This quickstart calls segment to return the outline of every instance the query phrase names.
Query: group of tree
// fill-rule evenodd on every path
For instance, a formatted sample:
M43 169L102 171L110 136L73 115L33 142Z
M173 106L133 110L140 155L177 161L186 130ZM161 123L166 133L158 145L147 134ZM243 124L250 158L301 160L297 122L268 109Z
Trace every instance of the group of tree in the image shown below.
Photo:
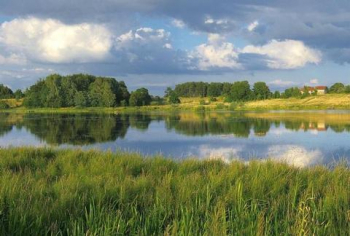
M80 107L111 107L119 105L124 102L126 104L128 103L130 95L124 82L123 81L119 82L112 78L101 77L91 76L93 75L78 74L66 76L62 76L57 74L54 74L47 77L43 80L40 80L26 91L25 96L24 105L28 107L74 107L72 106Z
M328 92L331 93L339 94L344 93L348 93L349 95L350 91L350 85L346 85L346 86L342 83L337 83L333 84L329 89Z
M199 82L188 82L176 85L174 91L169 88L165 91L166 96L171 103L177 103L178 97L213 97L224 96L233 101L245 101L257 99L265 99L273 97L273 95L265 82L258 82L254 84L252 90L248 81L236 81L238 82L230 83L226 82L222 83L216 82L209 83Z
M12 99L14 98L19 99L23 98L24 95L20 89L19 89L14 92L8 87L2 84L0 84L0 99Z
M209 83L201 82L187 82L180 84L176 85L174 90L177 95L181 97L216 97L224 95L228 95L230 92L232 84L227 82L222 83L216 82Z
M248 81L236 81L238 82L230 83L226 82L224 83L212 82L214 83L194 82L188 82L176 85L174 90L171 90L171 88L167 88L165 92L166 96L170 98L169 94L174 94L174 96L181 97L215 97L222 96L226 97L230 101L238 101L261 100L275 98L289 98L293 97L297 98L301 98L314 95L317 95L317 90L316 90L310 94L309 91L309 87L305 86L301 89L297 87L286 88L283 92L278 91L272 92L265 82L258 82L254 83L252 88ZM330 87L326 89L326 93L350 93L350 85L345 86L344 84L340 83L336 83ZM168 99L169 101L172 99Z

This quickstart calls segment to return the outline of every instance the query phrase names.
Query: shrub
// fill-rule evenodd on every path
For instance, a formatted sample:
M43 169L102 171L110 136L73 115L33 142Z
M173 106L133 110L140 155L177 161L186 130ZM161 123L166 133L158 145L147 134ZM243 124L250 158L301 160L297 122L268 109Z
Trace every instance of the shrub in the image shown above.
M2 101L0 101L0 109L7 109L11 107L6 103L7 102Z
M216 109L225 109L226 108L224 104L220 103L216 105Z

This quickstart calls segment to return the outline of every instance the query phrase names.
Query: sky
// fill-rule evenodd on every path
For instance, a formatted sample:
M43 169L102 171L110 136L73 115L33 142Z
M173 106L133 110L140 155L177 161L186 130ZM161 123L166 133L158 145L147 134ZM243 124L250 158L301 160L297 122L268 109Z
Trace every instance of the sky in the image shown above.
M346 0L265 0L135 0L0 0L0 82L14 89L25 89L41 78L53 73L63 74L85 73L103 76L108 76L125 81L131 91L144 86L154 95L163 95L166 87L188 81L229 82L247 80L252 84L258 81L265 81L272 90L281 90L293 86L331 85L336 82L350 83L350 13L350 2Z

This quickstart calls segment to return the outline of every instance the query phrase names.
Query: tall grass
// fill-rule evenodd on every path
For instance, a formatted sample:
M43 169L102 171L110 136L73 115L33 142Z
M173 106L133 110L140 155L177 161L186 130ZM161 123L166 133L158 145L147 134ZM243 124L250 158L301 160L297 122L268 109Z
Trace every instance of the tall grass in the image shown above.
M324 167L316 167L300 169L273 162L252 162L248 165L240 162L225 164L219 161L209 160L205 161L189 160L178 162L160 157L145 158L137 154L121 153L112 154L93 151L38 149L26 148L0 149L0 235L7 235L348 235L350 228L350 170L345 166L338 166L331 170Z

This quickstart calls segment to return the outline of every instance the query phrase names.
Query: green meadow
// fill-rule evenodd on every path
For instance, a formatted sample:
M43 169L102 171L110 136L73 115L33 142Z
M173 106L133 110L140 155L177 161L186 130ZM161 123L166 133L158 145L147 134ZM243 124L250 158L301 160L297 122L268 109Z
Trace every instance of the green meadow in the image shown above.
M132 153L50 149L46 148L9 148L0 150L0 235L7 235L348 235L350 228L350 171L345 163L330 168L318 166L302 169L271 161L233 162L229 164L216 160L199 160L191 159L176 161L159 156L147 157Z

